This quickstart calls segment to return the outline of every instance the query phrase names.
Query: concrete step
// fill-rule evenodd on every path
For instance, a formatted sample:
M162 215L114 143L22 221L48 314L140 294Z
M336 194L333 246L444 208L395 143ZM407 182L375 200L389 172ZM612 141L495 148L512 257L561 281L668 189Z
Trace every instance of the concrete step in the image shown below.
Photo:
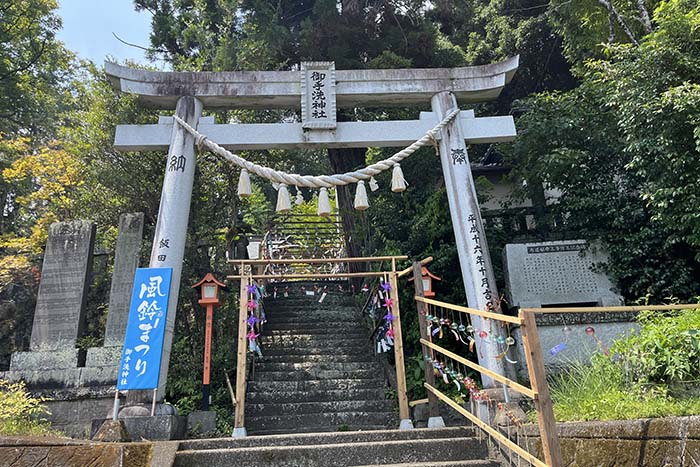
M474 438L450 439L419 439L396 441L381 441L316 445L257 447L230 449L187 450L178 452L174 465L193 467L201 466L212 467L238 465L250 467L344 467L367 465L384 465L454 461L486 459L486 448Z
M307 321L303 328L293 322L278 322L274 320L268 320L264 327L264 332L273 331L296 331L305 333L320 332L330 332L335 333L341 328L342 332L349 331L357 332L362 331L369 335L367 327L362 322L352 322L344 321L343 327L339 327L335 324L327 321Z
M335 337L330 339L316 338L295 338L291 337L279 338L274 338L267 336L261 336L261 345L269 347L274 346L275 349L300 348L338 348L340 349L353 348L369 349L370 340L367 338L353 338L343 339L340 337Z
M360 370L371 370L376 372L381 375L382 368L379 363L374 361L356 362L357 361L341 362L311 361L295 362L286 362L275 363L256 360L255 367L255 372L266 372L281 371L285 372L296 371L304 372L324 370L331 370L347 372L352 372Z
M393 412L395 407L394 401L385 399L380 399L376 400L354 400L319 402L294 402L285 400L278 403L252 404L246 403L246 415L250 417L282 415L303 415L323 413L342 412Z
M350 411L342 412L277 415L246 416L245 423L246 428L254 435L257 431L276 430L280 431L285 430L290 433L297 432L301 426L306 432L321 431L326 429L338 431L342 428L356 430L361 429L365 426L383 426L387 428L398 425L398 414L392 411Z
M374 356L372 349L368 343L361 346L345 346L341 347L327 346L297 346L283 347L278 345L262 346L262 352L265 357L270 356L300 355L303 356L320 355L329 357L336 356L344 356L349 357L351 361L359 360L357 357L364 355Z
M295 381L252 381L248 383L248 389L250 392L271 391L308 391L331 390L368 389L385 389L385 384L375 379L335 379L331 380L317 380Z
M372 362L379 363L377 358L372 352L364 352L356 355L348 354L318 354L314 355L310 354L286 354L276 355L267 353L262 357L257 357L255 362L264 364L269 363L334 363L338 362L347 363L353 363Z
M333 333L317 334L304 333L303 331L296 334L292 334L280 335L263 333L261 340L270 343L285 345L292 343L302 343L319 344L328 343L339 344L346 343L349 345L361 345L366 342L370 342L369 336L365 334L361 335L357 333L350 333L346 334L343 330L337 330Z
M432 461L415 463L415 462L395 464L377 464L357 466L351 466L354 467L502 467L499 462L488 460L466 460L462 461L442 461L438 462Z
M317 314L312 315L299 313L301 314L279 316L272 314L266 315L267 321L271 326L278 324L293 324L299 326L302 330L304 326L308 326L319 323L337 329L342 329L349 326L359 327L364 324L354 316L344 315Z
M279 382L290 381L331 380L344 379L358 379L383 380L383 373L366 369L350 371L338 370L327 370L312 368L305 370L279 371L264 371L260 370L255 373L254 381L275 381Z
M351 431L309 434L291 434L268 436L250 436L243 438L233 438L229 437L221 438L190 440L180 442L179 450L227 449L252 447L314 445L351 443L412 440L417 439L456 439L474 436L474 429L470 427L448 427L439 429L427 428L408 430L385 430L368 432L364 431Z
M330 389L301 391L285 390L281 390L273 392L267 391L257 392L251 391L246 394L246 405L251 404L272 404L285 402L296 403L314 402L319 403L337 401L372 400L382 400L386 398L386 392L387 388L362 389Z
M339 329L334 326L328 326L309 329L305 328L300 329L296 328L282 329L272 328L265 326L263 330L263 335L267 337L282 338L296 337L309 338L331 338L340 335L352 338L369 338L370 333L367 329L359 327L350 327Z

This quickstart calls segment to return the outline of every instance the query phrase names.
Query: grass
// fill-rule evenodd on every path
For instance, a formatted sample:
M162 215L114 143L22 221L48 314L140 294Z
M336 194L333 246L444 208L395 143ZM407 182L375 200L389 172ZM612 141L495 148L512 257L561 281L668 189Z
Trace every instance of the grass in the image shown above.
M554 405L555 418L560 421L617 420L700 414L700 397L695 396L681 397L672 397L664 385L630 384L625 382L623 372L611 360L601 356L596 356L590 365L576 362L571 362L563 372L552 377L550 381L550 390Z

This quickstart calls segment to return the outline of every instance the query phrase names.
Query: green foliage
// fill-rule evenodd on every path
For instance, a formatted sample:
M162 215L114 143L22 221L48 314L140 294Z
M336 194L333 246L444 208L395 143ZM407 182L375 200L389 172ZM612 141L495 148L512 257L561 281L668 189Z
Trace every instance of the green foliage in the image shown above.
M52 433L49 422L40 417L48 414L47 410L42 404L46 399L32 397L27 391L24 382L15 383L0 379L0 435L8 436L19 435L43 435Z
M696 389L700 380L700 310L686 310L663 313L646 311L639 315L639 330L614 342L610 349L610 356L595 354L589 365L578 362L569 362L562 373L554 376L550 384L556 418L561 421L623 419L680 415L691 415L700 414L700 394Z
M656 312L642 312L639 317L640 328L638 332L633 332L628 336L615 342L610 351L619 357L618 364L623 368L626 381L633 383L662 383L669 384L690 381L700 381L700 309L662 313Z
M687 38L698 37L700 12L695 2L672 0L661 4L654 14L655 31L642 39L639 46L613 44L606 47L607 59L587 62L578 69L581 86L564 93L543 93L521 101L518 106L528 111L517 120L520 136L512 148L504 148L514 168L513 176L527 181L526 195L534 200L543 186L561 194L547 217L539 220L550 230L564 237L578 236L601 241L610 254L609 264L603 266L616 281L623 295L630 298L649 295L656 301L672 296L688 299L700 291L700 219L698 215L700 194L694 175L700 169L695 131L698 125L700 102L696 84L700 69L698 42Z

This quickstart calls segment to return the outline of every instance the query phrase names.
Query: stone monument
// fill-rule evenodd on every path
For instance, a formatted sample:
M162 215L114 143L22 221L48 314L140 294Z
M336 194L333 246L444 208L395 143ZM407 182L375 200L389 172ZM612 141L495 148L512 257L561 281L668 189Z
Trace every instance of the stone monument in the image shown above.
M602 306L622 305L622 299L614 290L614 286L607 276L594 270L595 264L607 262L607 256L598 248L589 248L586 240L574 240L519 244L506 244L504 251L504 266L507 287L511 304L519 307L530 308L538 308L543 305L582 304L596 304Z
M614 285L605 274L595 270L595 264L606 262L608 258L600 248L590 248L586 240L572 240L506 245L504 252L504 267L510 303L521 308L538 308L552 306L614 306L623 304L623 298L614 291ZM613 340L636 326L630 321L635 316L627 313L554 313L536 315L542 350L546 365L550 367L562 366L572 361L587 361L593 352L607 348ZM516 360L524 363L525 357L519 330L514 333L518 343ZM585 332L588 327L594 328L594 336ZM523 364L519 370L526 376L527 371Z
M80 357L81 352L76 347L76 341L80 337L85 316L85 303L91 279L95 233L95 225L88 221L59 222L51 225L43 265L29 351L13 353L9 371L0 374L0 378L25 381L33 393L51 398L47 403L51 414L49 418L53 426L71 436L86 436L93 418L106 414L112 405L122 341L124 336L135 269L138 265L143 227L143 213L121 215L105 336L105 347L88 349L84 361Z
M143 235L144 213L127 213L120 216L118 234L115 249L114 263L105 331L104 347L88 348L82 383L89 385L106 385L113 386L116 382L120 357L127 324L135 271L139 264L141 244Z
M88 284L90 279L95 232L95 225L89 221L80 220L69 222L57 222L50 225L32 329L29 352L16 352L11 356L10 373L20 371L29 385L77 386L79 382L78 361L79 352L75 345L81 334L84 323Z

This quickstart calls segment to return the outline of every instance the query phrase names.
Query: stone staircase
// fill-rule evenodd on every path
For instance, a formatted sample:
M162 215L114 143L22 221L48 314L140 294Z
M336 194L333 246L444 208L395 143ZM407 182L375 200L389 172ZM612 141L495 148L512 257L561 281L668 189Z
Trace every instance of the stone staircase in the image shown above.
M175 455L174 467L223 467L243 465L250 467L413 467L499 467L498 463L488 459L486 445L475 438L471 428L443 428L441 429L389 430L325 433L313 433L261 436L253 436L238 439L228 438L182 441Z
M246 428L249 435L395 428L399 425L395 402L386 398L389 387L382 368L374 353L368 337L369 333L349 298L337 293L329 293L323 303L318 303L319 295L305 296L299 293L300 283L290 284L290 297L282 298L283 286L278 286L278 299L270 297L264 301L268 321L264 328L261 344L263 357L256 357L253 376L248 383L246 403ZM305 284L310 291L311 284Z
M256 359L253 376L248 383L245 424L249 437L191 440L178 442L165 465L188 467L223 467L243 465L251 467L499 467L489 459L485 444L474 437L473 429L461 427L434 429L396 430L398 419L395 401L386 398L389 387L381 365L375 355L366 329L350 298L339 294L330 295L319 305L317 295L312 297L299 294L300 283L296 283L288 298L281 297L283 286L278 288L279 298L265 300L267 319L261 345L265 356Z

